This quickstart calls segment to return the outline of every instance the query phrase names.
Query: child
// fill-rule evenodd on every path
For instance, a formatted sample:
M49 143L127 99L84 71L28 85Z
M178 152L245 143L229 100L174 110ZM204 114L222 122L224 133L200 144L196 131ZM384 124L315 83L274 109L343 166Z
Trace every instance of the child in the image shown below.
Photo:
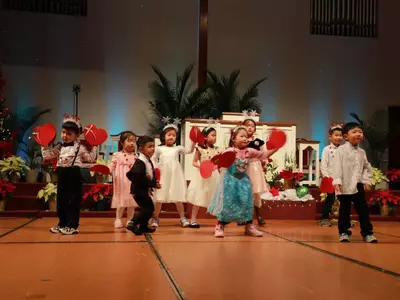
M332 166L335 155L336 150L340 145L343 139L342 135L342 131L343 123L333 123L330 128L328 137L331 143L323 149L321 160L321 172L323 177L332 177ZM332 225L329 220L329 216L333 205L335 201L335 193L328 193L326 198L323 204L321 217L319 225L323 227L329 227Z
M338 225L340 237L340 242L350 242L351 231L348 229L351 227L350 218L351 204L353 201L356 212L359 216L359 220L361 229L361 234L365 242L372 243L376 243L377 239L373 234L373 227L370 221L368 207L365 198L365 191L371 190L372 173L372 169L370 164L367 159L365 151L359 148L359 144L363 139L363 131L358 123L346 123L343 128L343 135L347 142L338 148L335 155L333 165L333 183L340 202L339 217Z
M123 216L125 208L127 208L127 221L131 220L133 218L135 206L137 206L134 199L130 193L131 182L129 180L126 176L127 172L131 169L137 157L135 153L136 147L136 137L134 133L130 131L125 131L120 133L120 139L118 145L118 152L113 154L111 163L109 166L110 172L113 173L113 195L111 208L116 208L116 219L113 226L118 229L123 227L121 220Z
M58 225L50 228L50 232L55 233L60 233L67 235L78 234L80 210L80 205L82 198L82 191L83 187L81 173L82 162L96 162L97 148L93 147L89 152L88 147L76 141L82 130L80 123L79 118L65 114L61 134L63 144L57 144L54 148L46 147L42 147L42 155L44 160L57 159L57 171L58 175L57 196L57 213L59 220Z
M247 172L250 178L252 188L254 203L254 207L258 223L261 226L265 225L265 221L262 214L262 201L260 195L268 190L264 174L263 167L259 159L255 158L250 160ZM248 142L248 148L252 148L258 151L260 151L265 142L257 138L255 138L254 134L256 131L256 122L252 119L245 119L242 124L247 128L249 144Z
M218 178L219 174L218 171L214 171L211 177L204 179L200 175L200 173L197 173L195 178L191 181L188 190L188 194L187 201L193 204L191 219L190 228L200 228L200 225L196 221L198 212L200 207L208 207L210 203L212 196L215 191ZM218 154L218 148L214 145L216 141L216 132L215 128L211 127L206 127L201 131L205 138L205 142L204 146L197 146L193 160L193 167L199 168L202 161L210 160L214 156Z
M154 138L147 136L143 136L138 139L137 143L140 152L138 158L135 162L132 168L126 175L132 183L131 186L131 192L134 196L137 203L140 207L140 211L137 216L133 217L127 226L127 229L131 231L136 235L140 235L143 233L150 233L155 232L155 229L149 227L148 223L154 211L154 205L151 196L154 188L159 188L160 186L156 180L153 163L150 161L155 151Z
M186 149L182 146L174 146L178 132L178 127L174 124L169 124L164 127L160 137L161 145L157 148L153 157L156 167L160 170L161 176L160 185L161 183L161 188L155 191L155 197L156 203L154 217L152 221L151 226L155 228L159 227L159 215L162 207L162 203L175 203L179 214L182 227L188 227L189 223L184 214L184 207L182 202L186 202L186 187L187 185L182 168L179 161L179 155L193 153L195 144L191 143L190 149Z
M208 210L212 214L217 216L218 222L215 229L215 237L224 237L224 226L233 221L246 224L245 230L245 234L252 236L260 237L264 234L253 226L253 214L254 212L253 197L250 180L247 171L248 165L250 160L255 159L263 160L267 158L277 151L277 149L265 151L258 151L252 148L247 148L248 142L248 134L245 126L240 126L233 129L231 136L229 148L225 151L236 151L236 160L221 176L214 195Z

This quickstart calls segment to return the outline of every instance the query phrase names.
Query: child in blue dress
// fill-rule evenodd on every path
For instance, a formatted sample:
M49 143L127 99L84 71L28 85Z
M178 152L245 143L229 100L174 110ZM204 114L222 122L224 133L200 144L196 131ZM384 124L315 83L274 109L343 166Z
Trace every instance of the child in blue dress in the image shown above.
M248 133L245 126L238 126L232 130L229 147L226 151L235 151L236 155L236 159L234 163L221 173L220 180L208 210L209 213L216 216L218 220L215 230L215 237L224 237L224 227L231 222L236 222L245 224L245 235L260 237L264 234L255 228L253 221L254 208L253 201L253 194L249 177L246 171L251 159L265 160L278 150L259 151L248 147Z

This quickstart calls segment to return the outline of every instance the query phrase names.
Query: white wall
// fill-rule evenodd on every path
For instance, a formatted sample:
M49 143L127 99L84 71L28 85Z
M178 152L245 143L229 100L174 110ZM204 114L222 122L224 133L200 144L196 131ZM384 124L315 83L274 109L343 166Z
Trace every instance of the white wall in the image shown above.
M55 109L53 114L44 121L59 122L64 111L72 111L72 84L81 82L80 115L84 123L94 122L113 133L129 128L142 134L147 128L148 81L154 78L149 63L157 64L171 79L189 63L197 61L197 20L198 0L121 0L117 1L89 0L88 18L0 11L1 40L0 57L4 58L4 72L10 85L6 93L13 107L21 107L28 104L35 104ZM398 103L397 88L400 82L400 75L396 68L400 65L396 11L400 9L400 1L380 1L379 39L346 38L309 35L309 0L209 0L209 68L216 72L227 73L236 68L243 70L241 80L244 87L254 80L267 75L269 80L261 86L260 95L264 109L261 120L266 121L277 121L296 122L299 137L326 141L326 131L331 121L349 120L348 113L354 111L363 116L378 108Z

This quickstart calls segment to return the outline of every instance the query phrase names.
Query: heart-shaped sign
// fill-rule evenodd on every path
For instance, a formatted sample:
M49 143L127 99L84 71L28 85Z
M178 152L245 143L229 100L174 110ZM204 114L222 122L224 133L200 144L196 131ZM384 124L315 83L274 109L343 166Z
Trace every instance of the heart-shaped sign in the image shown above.
M321 180L320 189L321 193L332 193L334 192L333 179L334 178L329 177L325 177Z
M105 175L109 175L110 174L110 170L107 165L97 164L90 167L89 171L91 172L98 173Z
M235 151L229 151L226 151L220 154L218 154L211 158L211 161L215 164L222 168L227 168L234 162L236 158L236 154Z
M161 172L159 168L155 168L154 171L155 177L157 181L160 181L161 176Z
M200 174L204 179L208 178L212 175L212 171L213 173L215 167L214 163L210 160L207 160L200 163Z
M36 142L42 146L47 146L52 143L53 143L56 137L56 129L54 125L52 124L47 124L43 125L40 125L34 128L33 133L33 137Z
M102 144L107 140L108 136L107 132L103 129L101 128L97 128L94 124L90 124L85 127L83 132L85 136L85 140L91 145L93 146L97 146Z
M283 147L285 145L287 137L285 133L281 130L279 130L275 128L274 127L271 131L271 133L268 140L266 144L267 149L279 149Z
M197 126L193 126L190 131L189 136L189 137L191 140L191 141L200 145L204 145L205 141L205 138L201 131Z

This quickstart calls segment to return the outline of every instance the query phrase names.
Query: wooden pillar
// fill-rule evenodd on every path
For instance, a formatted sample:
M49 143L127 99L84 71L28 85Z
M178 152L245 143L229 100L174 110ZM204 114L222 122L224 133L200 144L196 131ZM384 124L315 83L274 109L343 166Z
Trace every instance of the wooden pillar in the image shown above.
M207 63L208 41L208 0L199 0L199 16L198 39L198 87L201 87L205 85L207 81Z

